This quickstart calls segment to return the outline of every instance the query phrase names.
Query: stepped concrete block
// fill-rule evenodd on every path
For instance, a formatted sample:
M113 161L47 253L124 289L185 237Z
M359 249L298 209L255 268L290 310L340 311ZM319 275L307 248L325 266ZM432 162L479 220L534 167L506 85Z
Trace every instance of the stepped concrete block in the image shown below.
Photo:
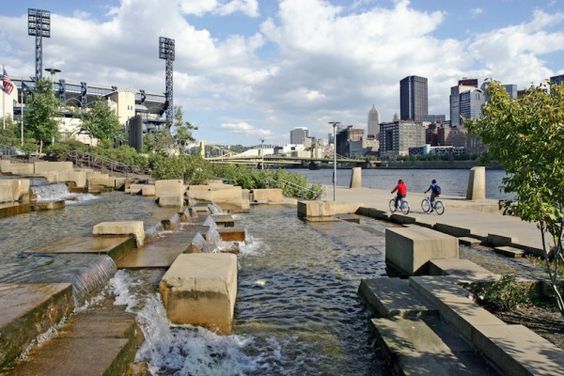
M37 375L50 375L54 376L73 375L105 375L110 376L125 375L129 365L134 359L136 351L143 339L142 332L136 323L134 315L112 311L106 312L80 313L72 317L68 324L64 325L55 336L48 341L32 349L28 356L13 367L10 374L26 376Z
M35 284L0 284L0 369L8 363L14 360L38 335L42 334L72 312L74 308L72 293L72 285L67 283L39 283Z
M143 196L155 196L156 194L156 190L154 185L147 184L143 185L143 186L141 191Z
M360 224L360 217L356 215L352 214L340 214L335 216L336 219L339 220L353 223Z
M60 172L58 171L47 171L45 172L44 172L40 175L36 175L38 176L42 176L50 183L56 183L65 181L59 178Z
M34 165L31 163L12 163L7 165L6 164L4 173L10 173L14 175L29 176L35 175L34 174Z
M113 222L103 222L93 226L93 236L100 235L133 235L135 238L137 247L143 246L145 237L144 229L143 225L143 221L117 221Z
M245 229L243 228L231 227L225 227L223 228L217 228L217 230L220 236L223 241L245 241L246 238L245 233Z
M34 171L36 175L42 175L47 172L56 171L54 172L67 171L73 171L73 162L54 162L42 161L38 161L34 163Z
M155 181L155 194L157 198L164 196L183 197L186 190L186 186L184 185L183 180L175 179L168 180L159 180Z
M31 211L31 203L0 203L0 218L3 218L15 215L27 213Z
M358 207L360 208L354 213L356 214L366 216L372 218L384 220L388 220L389 216L387 212L373 208L362 207Z
M313 217L333 216L339 214L354 214L363 204L359 203L339 202L316 200L304 200L298 201L297 212L298 217L302 218Z
M114 186L114 182L112 178L107 174L103 173L87 173L87 178L88 186L98 186L109 187L113 188Z
M254 189L251 190L253 202L258 203L279 203L284 201L284 197L282 189Z
M228 214L212 214L212 218L216 224L216 225L226 227L234 227L235 221L232 215Z
M495 252L503 255L509 257L515 258L519 258L524 257L525 253L523 250L514 247L508 246L499 246L494 248Z
M10 160L0 159L0 172L8 172L9 166L11 165L11 161Z
M72 182L74 183L76 188L83 188L87 186L86 173L85 171L77 170L71 170L69 171L64 171L60 173L59 174L59 179L63 180L65 182Z
M160 207L171 207L182 208L184 205L184 196L174 195L175 196L162 195L158 197L158 203Z
M435 320L430 324L422 320L416 320L400 318L389 319L385 318L371 320L377 334L378 341L382 344L384 350L394 362L394 373L404 375L442 375L446 376L455 375L497 375L495 371L489 368L485 362L472 352L471 348L446 330Z
M141 193L142 190L144 186L144 184L130 184L129 186L125 188L125 193L127 193L135 195Z
M486 172L485 167L481 166L477 166L470 169L470 172L468 180L468 184L467 188L466 199L471 200L485 200L486 196Z
M478 239L477 239L469 237L459 237L458 239L460 244L471 246L480 244L482 242Z
M56 200L58 201L53 201L37 202L31 204L32 211L54 210L61 209L65 208L65 200Z
M488 234L486 241L487 244L494 247L503 246L508 246L512 244L513 243L517 243L518 239L515 237L510 237L502 235L494 234Z
M0 179L0 203L5 202L12 202L21 200L24 196L29 194L30 186L30 179Z
M362 279L358 291L358 295L362 297L369 309L373 311L380 317L391 317L395 316L408 317L417 317L432 314L436 314L437 310L432 306L419 294L414 289L409 286L408 280L397 278L391 278L384 277L372 279Z
M564 351L531 330L521 325L513 325L501 324L499 325L478 325L472 337L472 342L481 353L500 369L503 374L515 376L528 375L560 375L564 369Z
M415 217L407 216L409 215L397 214L391 214L389 217L391 221L402 225L406 225L415 224L417 221Z
M210 186L206 184L204 185L189 185L188 184L187 189L189 195L191 190L193 192L196 191L205 191L210 190Z
M132 249L136 247L136 242L134 238L130 236L116 236L114 237L81 237L73 238L67 237L58 239L43 245L24 250L24 253L63 254L79 254L83 253L100 255L105 254L109 256L115 261L119 259Z
M474 231L473 229L460 227L441 223L437 223L432 227L436 230L456 237L469 237Z
M227 253L193 253L193 254L180 254L163 277L159 285L168 318L175 324L186 324L199 325L219 330L223 333L229 333L231 330L237 292L237 256Z
M432 275L447 275L455 277L459 282L468 283L480 281L487 281L498 280L501 276L498 274L493 273L467 259L440 259L436 260L430 260L429 265L429 273Z
M206 181L206 184L224 184L223 181L224 180L218 179L210 179Z
M360 167L353 167L350 181L349 188L361 188L362 186L362 168Z
M104 190L105 192L105 187L102 185L89 185L87 191L88 193L95 194L101 194Z
M505 324L501 320L476 304L470 297L469 291L457 285L455 280L450 277L419 276L421 277L410 277L409 281L410 285L437 307L442 318L456 328L461 334L465 338L470 341L476 331L476 326L481 325L500 325Z
M454 237L427 228L416 226L401 228L386 228L386 261L403 273L410 275L423 272L426 263L431 259L458 258L459 254L458 240Z
M127 179L124 177L113 177L114 187L114 188L119 190L124 189Z

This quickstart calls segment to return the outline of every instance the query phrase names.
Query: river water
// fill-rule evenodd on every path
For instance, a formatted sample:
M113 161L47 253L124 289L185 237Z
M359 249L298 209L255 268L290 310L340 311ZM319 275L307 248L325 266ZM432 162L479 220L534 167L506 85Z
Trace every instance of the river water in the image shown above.
M363 187L380 189L386 189L391 190L400 178L404 180L408 186L408 189L413 192L422 192L427 189L430 184L432 179L436 179L441 188L443 195L450 196L465 196L466 194L469 173L469 169L362 169L362 183ZM506 175L504 170L486 170L486 197L493 199L510 199L514 197L510 194L502 192L500 188L503 177ZM293 169L288 171L296 172L307 177L311 183L326 184L332 184L332 179L333 169L310 170L306 169ZM351 169L339 169L337 172L337 185L344 186L348 186L352 171Z

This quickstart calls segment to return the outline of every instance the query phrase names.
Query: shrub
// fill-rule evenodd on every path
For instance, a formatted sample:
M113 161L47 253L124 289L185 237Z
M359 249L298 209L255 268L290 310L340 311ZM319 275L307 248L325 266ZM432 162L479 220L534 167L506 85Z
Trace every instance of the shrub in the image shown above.
M521 282L517 281L515 275L503 275L500 280L483 289L480 294L483 298L485 304L490 306L497 311L508 311L513 310L520 305L532 304L535 296L536 296L534 283Z

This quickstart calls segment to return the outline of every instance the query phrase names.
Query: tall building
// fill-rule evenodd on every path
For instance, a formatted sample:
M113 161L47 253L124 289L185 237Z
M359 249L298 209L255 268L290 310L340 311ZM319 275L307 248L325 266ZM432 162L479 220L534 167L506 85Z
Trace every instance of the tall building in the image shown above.
M362 144L364 132L364 129L360 128L354 128L351 124L345 128L341 128L338 132L336 136L336 142L337 154L350 157L362 155Z
M550 77L550 82L556 84L560 84L564 83L564 74L560 74L560 75Z
M428 87L427 78L418 76L408 76L400 81L400 120L406 120L421 121L421 117L428 114Z
M469 91L478 87L478 79L473 79L464 78L459 80L457 86L451 87L450 100L450 115L451 125L460 125L461 123L460 118L461 114L460 109L460 102L461 94L465 92Z
M309 134L308 128L300 127L298 128L294 128L290 133L290 144L298 144L305 145L307 141L305 140L308 138Z
M445 115L441 114L429 114L421 117L421 121L424 122L438 123L437 122L443 123L447 120L446 119Z
M480 117L481 113L481 109L486 100L484 93L481 89L472 89L464 92L459 95L459 108L460 118L467 119L475 119Z
M367 138L377 138L378 132L379 134L379 114L374 105L373 105L371 109L368 114L367 133Z
M381 159L394 159L400 156L409 155L409 148L423 146L426 142L426 135L425 128L421 122L405 121L401 121L382 123L380 125L380 155Z
M507 85L502 85L508 94L511 99L516 99L518 96L518 92L517 85L513 84L505 84Z

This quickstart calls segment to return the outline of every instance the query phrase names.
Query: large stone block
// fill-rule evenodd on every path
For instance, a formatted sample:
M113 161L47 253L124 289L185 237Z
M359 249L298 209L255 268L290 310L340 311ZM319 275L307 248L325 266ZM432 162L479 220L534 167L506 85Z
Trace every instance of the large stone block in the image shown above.
M423 272L425 264L432 259L459 258L459 247L457 238L427 228L416 226L400 228L386 228L386 262L407 275L412 275Z
M134 235L136 240L137 247L143 246L145 237L144 229L142 221L118 221L114 222L103 222L93 226L93 235Z
M30 185L29 179L0 179L0 202L11 202L18 201L22 198L29 193Z
M34 165L30 163L10 163L12 164L7 164L2 172L9 173L14 174L12 175L30 176L34 175Z
M302 201L298 201L297 212L299 218L333 216L339 214L354 214L363 204L359 203L339 202L316 200L304 200Z
M485 167L481 166L473 167L470 171L467 190L466 199L473 200L484 200L486 197L486 174Z
M251 192L253 201L257 203L279 203L284 201L284 197L282 189L253 189Z
M155 196L156 194L155 185L148 184L144 184L141 190L142 195L145 196Z
M56 162L38 161L34 163L34 171L36 175L44 175L45 173L54 171L56 172L69 171L73 171L73 162Z
M179 255L162 279L159 286L168 317L174 324L186 324L199 325L218 330L223 333L229 333L231 328L237 292L237 258L234 254L218 253L194 253Z
M186 188L182 180L176 179L172 179L168 180L159 180L155 181L155 194L157 198L164 196L184 196Z
M11 163L11 161L10 160L0 159L0 172L9 172L6 170L8 170Z
M182 208L184 204L184 197L180 195L162 195L158 197L158 205L161 207L171 207Z
M95 172L93 173L87 173L87 177L88 185L89 187L96 186L110 187L114 188L114 182L113 180L108 174L104 173L99 173Z

